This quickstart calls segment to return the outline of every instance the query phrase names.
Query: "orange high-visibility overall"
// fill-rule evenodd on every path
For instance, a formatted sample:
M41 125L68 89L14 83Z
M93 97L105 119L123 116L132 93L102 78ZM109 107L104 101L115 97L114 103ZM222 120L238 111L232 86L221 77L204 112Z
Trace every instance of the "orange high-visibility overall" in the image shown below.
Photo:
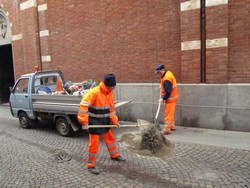
M164 89L164 81L166 80L171 82L172 84L172 91L168 99L166 100L164 100L165 110L164 125L166 129L165 131L168 132L170 132L171 128L173 130L175 130L175 125L174 116L176 105L178 98L178 89L176 79L172 72L171 71L167 71L163 77L161 79L161 96L164 96L166 91Z
M114 104L114 93L112 90L111 93L102 81L100 85L94 88L87 93L83 98L79 106L78 117L79 122L83 125L110 125L110 124L114 125L118 125L118 118L116 115L116 110ZM88 167L91 168L95 167L97 157L99 149L99 145L100 135L102 135L108 149L109 153L112 158L118 157L120 155L118 149L112 129L108 128L89 128L89 143L88 152L89 152L87 164Z

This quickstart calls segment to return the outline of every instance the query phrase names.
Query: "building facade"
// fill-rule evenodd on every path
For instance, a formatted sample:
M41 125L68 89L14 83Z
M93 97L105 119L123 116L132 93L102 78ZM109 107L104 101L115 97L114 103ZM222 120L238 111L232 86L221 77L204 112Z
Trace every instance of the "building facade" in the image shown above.
M142 0L106 0L102 1L94 0L69 0L65 1L57 0L0 0L0 54L1 72L8 72L16 79L22 74L34 71L34 66L39 66L41 70L60 69L64 74L65 80L80 81L91 78L95 80L101 80L103 74L112 72L116 74L120 83L153 83L158 82L158 77L154 74L154 69L157 64L163 64L175 74L179 83L211 83L215 84L232 83L250 83L250 0L154 0L150 1ZM4 82L2 77L0 81Z
M119 110L121 119L131 121L139 118L152 121L157 108L157 100L159 96L159 78L154 72L155 66L162 63L175 74L180 90L176 113L176 119L177 125L229 130L250 131L249 118L250 101L249 97L250 83L250 0L94 0L0 0L0 103L8 101L8 89L20 75L34 71L34 66L39 66L41 70L60 69L63 73L66 81L80 82L87 79L100 81L104 73L116 73L119 84L116 91L116 99L121 100L134 99L134 102Z

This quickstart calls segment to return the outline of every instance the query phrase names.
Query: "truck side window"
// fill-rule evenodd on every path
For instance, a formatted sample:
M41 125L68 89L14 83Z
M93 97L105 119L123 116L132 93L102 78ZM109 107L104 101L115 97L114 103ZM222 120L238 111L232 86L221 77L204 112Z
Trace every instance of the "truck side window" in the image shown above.
M29 79L27 78L19 80L15 88L14 89L14 93L28 93L28 83Z
M48 76L46 77L42 77L42 81L43 85L51 85L55 84L56 80L56 76Z

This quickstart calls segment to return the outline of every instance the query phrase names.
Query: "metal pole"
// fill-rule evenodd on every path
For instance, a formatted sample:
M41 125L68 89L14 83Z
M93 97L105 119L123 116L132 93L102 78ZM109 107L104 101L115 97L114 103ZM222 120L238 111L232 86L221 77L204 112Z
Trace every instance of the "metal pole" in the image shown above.
M88 125L88 128L116 128L117 126L118 125ZM128 127L126 128L131 127L139 127L139 125L137 124L129 124L127 125L121 125L118 127L123 128L125 128Z

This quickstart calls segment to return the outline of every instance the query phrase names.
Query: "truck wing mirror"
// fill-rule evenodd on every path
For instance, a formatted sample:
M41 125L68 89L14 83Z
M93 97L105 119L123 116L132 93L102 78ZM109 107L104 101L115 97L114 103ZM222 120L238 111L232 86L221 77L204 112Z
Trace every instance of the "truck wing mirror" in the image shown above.
M9 90L12 94L13 90L13 89L10 85Z

